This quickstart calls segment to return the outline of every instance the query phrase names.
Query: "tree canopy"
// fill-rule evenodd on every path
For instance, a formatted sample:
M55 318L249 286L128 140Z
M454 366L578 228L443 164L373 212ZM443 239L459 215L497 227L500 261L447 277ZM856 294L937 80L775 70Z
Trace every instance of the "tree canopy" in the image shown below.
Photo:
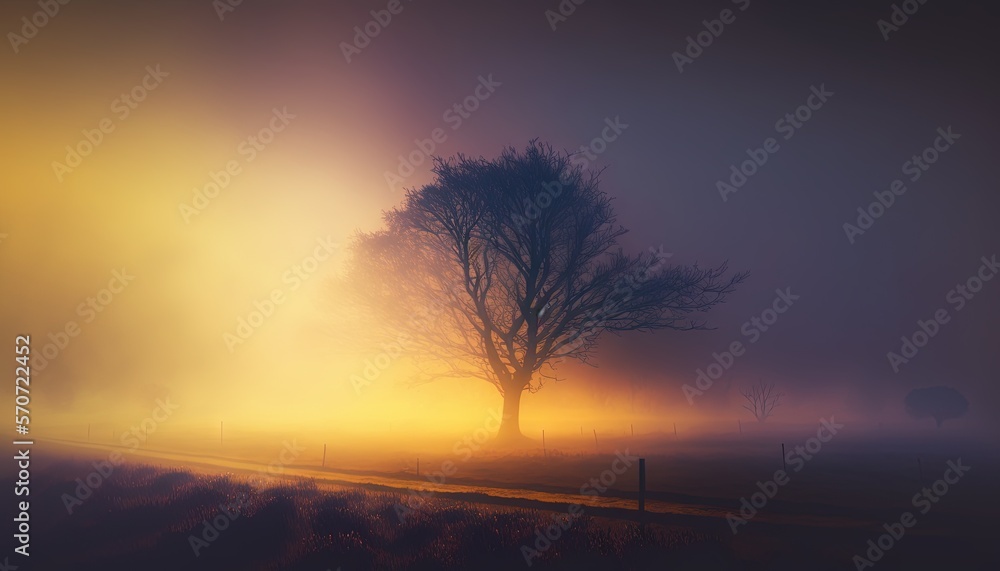
M969 402L958 390L948 387L940 386L914 389L908 393L904 401L908 415L916 419L920 419L930 417L934 419L939 429L945 420L956 419L965 415L969 409Z

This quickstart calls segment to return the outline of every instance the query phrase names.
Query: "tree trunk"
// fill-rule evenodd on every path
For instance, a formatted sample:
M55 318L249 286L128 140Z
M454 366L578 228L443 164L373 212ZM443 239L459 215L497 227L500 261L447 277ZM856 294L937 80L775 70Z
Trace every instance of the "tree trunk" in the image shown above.
M516 388L510 387L504 387L504 398L502 418L500 427L498 431L497 440L503 442L517 442L524 438L520 431L519 424L519 409L521 397L523 393L523 385Z

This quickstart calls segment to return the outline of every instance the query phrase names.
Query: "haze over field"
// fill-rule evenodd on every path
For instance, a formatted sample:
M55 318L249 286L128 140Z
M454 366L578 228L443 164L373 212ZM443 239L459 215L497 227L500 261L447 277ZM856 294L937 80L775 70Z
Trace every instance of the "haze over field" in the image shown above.
M696 3L680 8L589 1L553 29L542 5L525 1L459 6L437 2L409 3L371 43L345 59L343 46L370 20L371 5L245 3L219 17L209 2L193 1L151 4L116 1L90 6L69 4L31 39L0 57L9 136L0 143L5 161L0 253L6 272L1 284L0 337L28 333L48 365L35 361L33 402L41 418L38 431L80 436L88 423L112 430L141 422L163 397L179 405L161 431L215 436L218 421L262 431L309 430L374 438L382 433L450 437L477 429L501 398L487 383L449 379L408 389L411 365L401 358L371 375L378 352L346 352L336 340L338 302L328 285L344 270L352 235L381 228L380 213L402 203L403 191L432 181L429 158L409 170L400 164L432 142L434 155L493 156L536 137L584 157L588 168L606 168L601 185L629 233L621 241L628 252L662 248L677 262L751 271L749 280L706 318L713 330L605 336L596 355L597 368L566 364L561 381L523 399L521 420L524 433L597 431L671 432L673 422L690 427L732 426L746 415L739 389L764 378L786 394L772 422L811 425L830 414L869 427L928 428L905 413L904 397L913 388L943 385L959 389L972 405L968 416L945 423L945 430L985 432L996 428L998 355L991 349L1000 302L1000 282L989 281L960 305L953 292L998 251L991 134L997 129L989 70L996 60L979 33L947 33L986 21L982 6L927 6L886 43L875 25L885 6L820 10L793 2L732 4L737 16L718 40L678 73L672 56L718 12ZM720 197L716 184L770 136L782 147L737 192ZM852 244L843 227L898 177L910 188ZM747 351L691 406L681 391L737 340ZM888 357L942 308L951 320L896 373ZM961 136L914 182L904 164L950 128ZM799 129L775 124L819 90L830 94ZM773 306L780 290L800 297L766 329L749 321ZM0 8L0 21L16 32L36 4L12 1ZM93 149L76 167L68 153L91 133ZM357 391L350 378L367 374L371 382ZM283 301L266 309L275 290Z

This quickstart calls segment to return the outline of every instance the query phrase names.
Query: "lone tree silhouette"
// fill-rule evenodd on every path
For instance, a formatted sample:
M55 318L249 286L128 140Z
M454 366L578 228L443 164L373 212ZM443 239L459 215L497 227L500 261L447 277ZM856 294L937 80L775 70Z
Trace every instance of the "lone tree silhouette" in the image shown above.
M769 417L773 415L774 408L778 406L783 393L775 392L774 387L774 383L765 383L761 380L756 384L740 391L748 403L742 406L752 413L758 422L763 422Z
M949 387L938 386L911 390L905 398L906 411L912 418L919 419L930 417L934 419L939 430L945 420L960 418L968 412L969 404L966 398L957 390Z
M712 268L666 265L663 249L632 255L621 252L617 240L628 231L617 224L610 199L599 187L600 172L586 171L572 164L572 156L554 152L551 146L531 141L523 152L509 146L496 159L470 158L435 159L433 183L407 191L403 205L384 213L385 229L357 235L344 282L353 308L364 308L370 326L392 342L384 352L405 351L417 366L416 383L450 376L481 379L491 383L503 396L503 414L497 440L508 442L520 441L519 410L522 393L539 391L546 379L555 379L555 364L569 357L590 364L597 341L604 332L703 329L697 315L720 303L747 275L739 272L728 277L726 264Z

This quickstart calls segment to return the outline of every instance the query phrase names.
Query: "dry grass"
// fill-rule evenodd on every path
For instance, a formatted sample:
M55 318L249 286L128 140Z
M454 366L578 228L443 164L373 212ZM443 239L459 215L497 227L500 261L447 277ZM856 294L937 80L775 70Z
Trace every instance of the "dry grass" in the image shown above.
M536 526L543 529L554 522L552 512L478 505L433 498L401 521L396 510L408 498L401 494L345 489L333 490L319 489L310 481L262 483L243 476L208 476L138 464L122 465L70 516L60 502L46 501L35 519L46 522L37 535L60 538L58 549L38 552L48 569L144 569L282 570L429 569L528 569L520 546L534 543ZM530 569L649 569L653 562L688 559L704 552L720 552L722 545L697 533L592 518L584 513L534 562ZM49 468L42 483L44 497L54 499L75 488L74 480L93 470L86 462L66 461ZM200 535L205 523L221 514L220 504L243 503L239 516L196 558L188 541L191 534Z

